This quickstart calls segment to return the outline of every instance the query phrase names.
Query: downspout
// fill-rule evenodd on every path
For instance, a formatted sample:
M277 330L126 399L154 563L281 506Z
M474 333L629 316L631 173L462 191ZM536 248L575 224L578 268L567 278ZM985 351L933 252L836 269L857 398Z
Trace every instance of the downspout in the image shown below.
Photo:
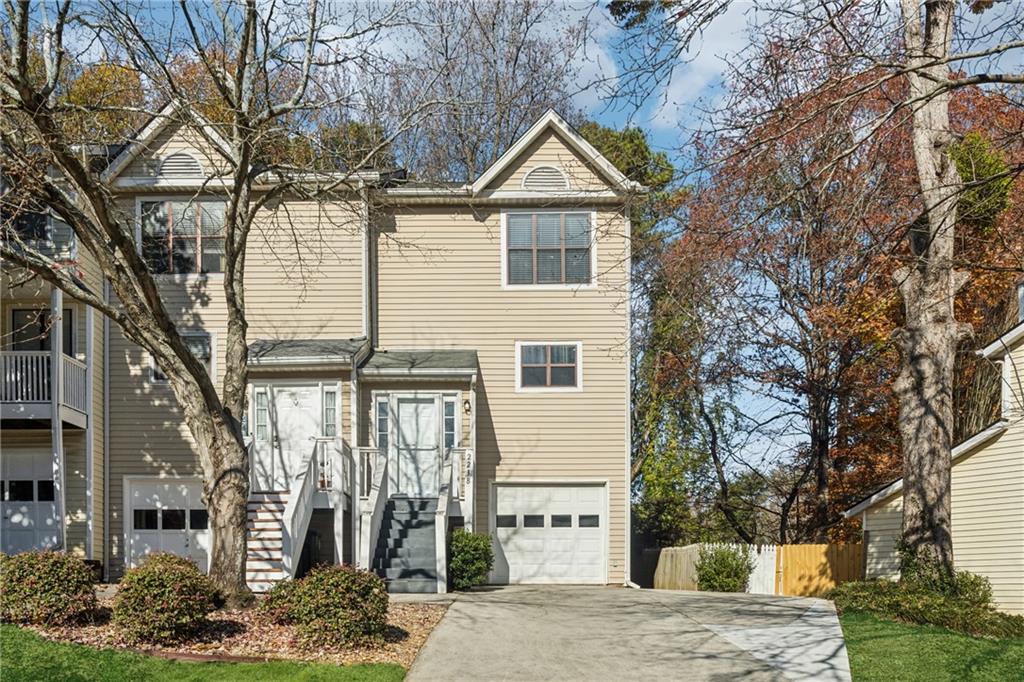
M626 351L625 374L625 463L625 539L625 560L624 573L626 586L637 587L632 578L632 545L631 464L632 451L631 392L631 362L632 358L631 335L632 258L631 239L632 226L630 204L626 204L624 214L626 239L625 243L626 253L625 263L626 267L626 320L625 335Z
M110 536L110 400L110 318L104 314L103 329L103 423L104 427L103 440L103 530L104 578L109 581L110 576L111 549L109 540ZM104 279L104 301L109 303L109 282Z
M92 306L85 306L85 321L86 327L85 346L86 372L85 387L87 420L86 425L85 456L86 498L86 558L90 560L94 559L94 505L95 501L94 480L94 435L95 431L94 386L95 361L94 354L94 315Z

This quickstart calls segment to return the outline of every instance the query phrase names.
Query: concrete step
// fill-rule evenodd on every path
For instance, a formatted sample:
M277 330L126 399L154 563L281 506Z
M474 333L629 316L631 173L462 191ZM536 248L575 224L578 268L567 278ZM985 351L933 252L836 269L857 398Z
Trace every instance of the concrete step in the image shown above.
M428 535L419 534L409 535L408 534L402 535L403 531L395 531L400 534L396 536L382 534L378 540L375 551L379 549L402 548L428 548L432 550L435 548L435 540L432 534Z
M418 512L422 513L427 512L431 513L436 512L437 506L437 498L412 498L401 496L392 496L388 501L386 505L386 509L398 512Z
M424 579L414 578L412 579L398 579L386 580L386 585L389 593L437 593L437 583L436 579Z
M247 574L250 572L277 572L282 570L282 563L280 557L265 559L254 559L247 556L246 569Z
M374 569L375 573L386 580L401 579L413 579L436 580L436 571L432 565L429 567L418 567L408 568L404 567L382 568Z
M427 559L434 560L436 556L434 547L418 546L384 546L386 547L376 547L375 558L394 559Z
M390 517L385 517L381 525L382 529L394 530L409 529L413 530L418 529L428 529L432 532L436 525L434 518L414 518L406 519Z

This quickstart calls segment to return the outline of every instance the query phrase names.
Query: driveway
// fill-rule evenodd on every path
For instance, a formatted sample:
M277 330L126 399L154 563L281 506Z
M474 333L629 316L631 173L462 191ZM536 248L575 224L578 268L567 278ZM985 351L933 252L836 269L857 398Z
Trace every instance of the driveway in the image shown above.
M838 621L830 603L818 599L597 587L520 586L459 595L421 651L407 678L413 681L440 680L571 680L676 679L733 682L740 680L850 680L847 655Z

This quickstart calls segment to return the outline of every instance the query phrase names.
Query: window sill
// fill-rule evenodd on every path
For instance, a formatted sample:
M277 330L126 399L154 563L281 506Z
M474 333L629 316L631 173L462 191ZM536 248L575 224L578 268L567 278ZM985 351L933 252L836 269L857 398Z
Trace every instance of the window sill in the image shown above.
M517 393L578 393L583 391L583 386L563 387L530 387L516 386L515 391Z
M502 289L508 291L584 291L597 289L597 282L592 282L588 284L503 284Z
M222 281L224 277L224 273L163 273L154 275L155 280L158 284L171 282L176 283L185 283L211 280L212 281Z

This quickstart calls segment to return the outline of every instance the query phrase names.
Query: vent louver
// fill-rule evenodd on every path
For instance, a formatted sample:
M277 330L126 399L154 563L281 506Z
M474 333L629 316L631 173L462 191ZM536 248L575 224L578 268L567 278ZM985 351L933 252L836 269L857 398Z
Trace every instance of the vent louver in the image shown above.
M202 177L202 168L199 162L189 154L184 152L177 152L163 159L160 166L158 174L162 177L175 177L180 178L184 177L193 178Z
M564 191L570 188L568 180L564 173L560 169L550 166L540 166L529 171L523 179L522 184L523 189L527 190L547 192Z

